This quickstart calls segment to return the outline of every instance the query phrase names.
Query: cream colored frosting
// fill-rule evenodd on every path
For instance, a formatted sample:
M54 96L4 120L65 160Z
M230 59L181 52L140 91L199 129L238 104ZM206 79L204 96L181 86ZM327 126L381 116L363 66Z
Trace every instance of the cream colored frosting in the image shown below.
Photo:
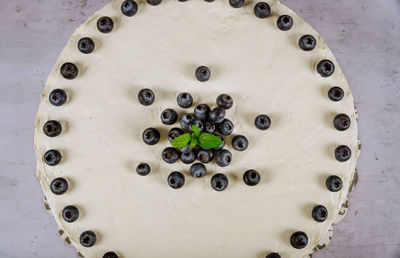
M115 0L97 12L75 31L59 58L47 81L37 116L35 135L35 146L37 158L37 175L57 224L77 250L85 257L101 257L107 251L115 251L122 257L251 257L260 258L273 251L279 252L282 257L305 257L326 236L346 199L358 156L356 114L349 86L333 55L317 32L292 11L277 1L268 0L273 14L265 19L257 19L253 13L254 1L247 1L244 7L237 9L230 7L227 1L208 2L197 0L184 2L165 0L158 6L151 6L140 0L138 13L132 17L123 16L120 10L121 0ZM234 105L225 115L235 124L234 135L243 134L249 139L249 148L243 152L234 151L229 143L233 136L226 137L227 147L234 155L230 166L222 168L213 163L207 164L208 173L204 178L193 179L188 172L190 166L180 162L170 165L161 160L161 151L169 145L166 135L171 126L164 126L159 119L161 110L172 107L180 114L193 111L179 108L175 98L182 91L192 93L194 104L205 103L215 106L216 97L223 92L233 97ZM315 70L315 64L321 59L330 59L335 63L336 71L330 78L323 78ZM157 127L161 133L161 142L151 147L142 142L142 131L149 127ZM214 173L225 173L229 179L229 186L224 192L217 192L211 188L210 179ZM50 192L49 185L55 177L65 177L71 186L65 194L58 196ZM68 102L58 108L48 102L48 94L56 88L65 89L68 95ZM61 135L51 138L44 135L42 128L45 122L52 119L60 121L63 127ZM51 167L44 164L42 156L48 149L59 149L64 157L58 166ZM309 243L305 249L295 249L290 244L290 235L296 231L304 231L309 236ZM75 62L79 68L79 76L74 80L66 80L60 74L60 66L65 62ZM137 102L137 92L143 88L151 88L157 96L153 105L146 107ZM185 173L186 183L181 189L175 190L168 186L167 177L173 170ZM333 127L332 121L337 113L345 113L352 119L351 127L342 133ZM305 34L313 34L319 43L312 52L302 51L298 46L298 39ZM62 220L61 211L66 205L74 205L80 209L80 218L71 224ZM343 179L343 190L335 194L327 190L324 181L332 173ZM110 16L116 25L110 34L99 33L95 25L100 16ZM78 52L77 43L81 37L92 37L96 44L95 52L87 55ZM311 216L311 209L319 203L327 207L330 216L324 223L316 223ZM334 149L341 144L348 145L354 153L348 162L339 162L334 159ZM249 187L243 183L242 176L247 169L256 169L261 175L261 181L257 186ZM79 244L79 235L86 230L93 230L99 238L93 247L85 248ZM290 14L294 20L294 27L285 33L276 27L276 19L283 14ZM272 127L263 132L254 127L254 118L260 114L268 114L272 121ZM195 80L194 71L200 64L211 68L211 80L203 83ZM326 93L332 86L339 86L345 90L345 97L339 102L330 101ZM134 171L139 162L148 162L152 170L148 176L140 176Z

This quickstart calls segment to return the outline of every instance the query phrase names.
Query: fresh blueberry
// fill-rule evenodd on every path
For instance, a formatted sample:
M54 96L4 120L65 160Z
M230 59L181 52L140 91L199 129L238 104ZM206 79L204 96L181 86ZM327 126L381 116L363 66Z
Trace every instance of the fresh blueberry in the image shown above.
M78 42L78 48L80 52L85 54L89 54L93 52L95 48L95 44L93 40L92 39L88 37L83 37L85 38L81 38Z
M229 4L233 7L235 8L239 8L243 6L245 1L243 0L229 0Z
M74 206L70 205L65 207L62 212L62 217L66 222L71 223L75 221L79 218L79 209Z
M207 163L211 162L211 161L214 157L214 151L210 149L200 149L197 153L197 159L202 163Z
M217 129L218 127L219 134L220 132L223 136L227 136L231 134L232 134L234 128L233 124L230 120L226 119L224 119L220 124L219 122Z
M122 3L121 8L121 10L124 15L130 17L134 16L137 12L138 10L138 6L136 2L132 0L126 0Z
M342 182L341 178L335 175L331 175L326 179L325 184L328 190L332 192L337 192L341 190L343 185Z
M206 173L206 168L204 164L200 163L196 163L192 165L191 165L190 169L190 173L193 177L198 178L204 176Z
M344 90L339 87L333 87L328 91L328 95L329 99L336 102L336 101L340 101L344 96Z
M271 9L269 5L265 2L258 2L254 7L254 14L259 18L265 18L269 16L271 12Z
M61 125L58 121L52 120L50 120L45 123L43 127L43 130L46 136L53 137L55 137L61 134L62 130L62 126Z
M186 164L190 164L194 162L196 158L195 152L193 150L189 152L182 152L180 158L182 162Z
M298 43L300 48L305 51L310 51L314 49L317 43L315 38L311 35L307 35L309 34L305 35L304 35L300 38Z
M335 66L332 61L328 60L324 59L326 60L322 60L317 64L317 68L316 69L319 74L323 77L328 77L332 75L333 74L335 70Z
M166 125L170 125L174 124L177 120L178 119L178 115L176 111L172 109L164 109L166 110L162 111L161 115L160 115L162 123Z
M166 147L162 152L162 159L169 164L172 164L176 162L179 158L179 153L175 148L171 147Z
M254 186L258 184L260 180L260 174L256 171L252 169L247 171L246 171L243 176L244 183L250 186Z
M277 26L280 30L285 31L287 31L291 29L293 25L293 20L291 16L287 15L283 15L279 17L277 21Z
M54 89L49 95L49 100L52 105L56 106L60 106L64 104L67 100L67 95L65 91L61 89Z
M204 131L211 134L214 134L216 130L216 128L215 124L211 121L208 121L204 123Z
M298 231L298 232L293 233L290 238L290 242L293 247L297 249L301 249L307 246L308 243L308 239L307 235L303 232Z
M52 149L45 152L44 157L43 157L46 164L50 166L54 166L59 164L61 161L62 157L61 153L57 150Z
M243 151L247 149L248 145L248 141L246 137L242 135L236 135L232 140L232 146L235 150L239 151Z
M271 122L270 118L266 115L258 115L255 120L255 124L256 128L260 129L261 130L266 130L270 127L271 123Z
M99 18L97 22L97 27L100 32L105 33L109 33L113 30L114 24L113 20L110 17L104 16L100 18Z
M335 128L340 131L343 131L349 128L351 123L350 117L345 114L339 114L334 118L333 123Z
M202 121L198 119L194 119L190 122L192 123L189 123L189 127L191 130L192 125L194 125L198 127L200 131L203 131L204 129L204 125Z
M195 74L196 78L201 82L204 82L209 80L211 75L210 69L208 67L204 66L201 66L196 69Z
M195 117L193 114L184 114L181 118L180 123L181 127L186 130L191 130L191 127L190 129L193 119L194 121Z
M141 163L136 167L136 171L139 175L144 176L148 175L151 172L151 168L149 164L145 163Z
M209 119L208 118L210 111L210 107L206 104L200 104L195 107L194 112L195 117L203 121L207 119Z
M216 102L218 106L224 109L230 109L233 105L233 100L229 95L225 94L222 94L218 96Z
M153 128L147 128L143 133L142 138L145 143L149 145L153 145L157 143L160 139L160 134L157 129Z
M55 178L50 184L50 189L53 194L57 195L61 195L65 193L68 189L68 183L66 179L59 177L61 178Z
M224 174L220 174L220 173L212 176L211 181L211 185L214 190L218 191L222 191L226 189L228 185L228 179Z
M177 97L177 101L178 105L182 108L189 108L193 104L193 100L192 96L188 93L184 92L185 93L180 93Z
M221 167L225 167L229 165L231 163L232 159L232 155L230 151L225 149L222 149L217 151L215 157L216 155L216 161L217 165Z
M163 0L146 0L149 5L155 6L159 5L162 1Z
M222 142L223 143L219 146L213 149L217 150L220 150L224 148L225 146L225 141L223 136L219 134L215 134L215 136L217 136Z
M320 205L316 206L315 206L312 211L312 216L315 221L319 222L323 222L327 219L328 215L328 211L324 206Z
M336 160L343 162L348 161L351 157L351 150L348 146L342 145L341 145L336 148L334 153L335 155Z
M177 137L181 136L181 135L185 133L179 128L172 128L168 133L168 139L170 142Z
M149 106L149 105L153 104L153 103L155 99L155 95L153 91L149 89L146 88L139 91L138 95L138 99L141 104L145 106Z
M168 183L173 189L177 189L181 188L184 184L185 182L185 178L183 174L177 171L170 173L168 177Z
M264 258L281 258L281 257L278 253L274 252L275 253L270 253Z
M220 107L217 107L212 110L211 111L209 115L209 119L213 122L215 123L219 123L223 121L225 116L225 109L224 109Z
M82 233L81 233L80 237L80 241L81 245L85 247L89 247L93 246L96 242L97 238L96 234L92 231L86 231Z
M61 66L60 71L61 75L66 79L70 80L75 79L78 75L79 71L77 66L75 64L68 62L66 63L65 63Z
M106 253L101 257L104 258L116 258L120 257L114 252L110 251Z

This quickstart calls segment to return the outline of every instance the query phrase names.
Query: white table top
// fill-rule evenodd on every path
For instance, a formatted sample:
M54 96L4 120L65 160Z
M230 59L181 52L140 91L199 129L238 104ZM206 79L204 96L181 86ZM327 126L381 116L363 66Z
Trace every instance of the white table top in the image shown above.
M350 196L350 207L347 217L335 227L333 240L327 248L316 253L313 257L338 258L400 257L400 0L283 0L282 2L294 10L315 28L325 39L337 58L349 81L359 113L359 127L362 144L362 152L357 166L359 171L359 183ZM35 162L33 142L34 120L44 83L60 52L76 27L95 11L106 4L109 0L74 0L64 1L42 0L0 0L0 7L0 147L0 257L29 257L52 258L77 257L74 248L64 243L58 235L56 223L43 207L43 195L35 176Z

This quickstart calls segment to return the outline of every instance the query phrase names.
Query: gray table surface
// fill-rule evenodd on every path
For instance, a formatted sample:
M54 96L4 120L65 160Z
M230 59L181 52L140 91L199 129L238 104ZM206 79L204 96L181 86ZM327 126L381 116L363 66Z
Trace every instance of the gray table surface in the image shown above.
M400 257L400 67L400 0L284 0L283 2L308 21L325 39L337 58L349 81L359 112L359 128L362 145L362 152L357 166L359 171L359 182L350 196L350 210L344 221L335 227L333 240L327 248L316 253L313 257L342 258L370 258ZM45 81L60 52L76 27L95 11L106 4L109 0L0 0L0 212L0 257L34 257L51 258L76 257L75 249L63 242L57 232L56 223L43 207L43 195L35 176L35 163L33 143L34 119Z

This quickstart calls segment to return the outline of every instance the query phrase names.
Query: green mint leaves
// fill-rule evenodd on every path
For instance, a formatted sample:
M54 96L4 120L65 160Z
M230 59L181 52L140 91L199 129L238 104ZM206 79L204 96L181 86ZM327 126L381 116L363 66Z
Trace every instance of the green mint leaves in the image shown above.
M216 136L208 133L202 132L201 133L199 129L196 125L192 125L192 129L193 133L186 133L178 137L171 141L171 145L176 148L183 148L189 144L189 148L193 148L198 145L203 148L209 148L209 149L218 147L219 146L223 143L221 139L220 139Z

